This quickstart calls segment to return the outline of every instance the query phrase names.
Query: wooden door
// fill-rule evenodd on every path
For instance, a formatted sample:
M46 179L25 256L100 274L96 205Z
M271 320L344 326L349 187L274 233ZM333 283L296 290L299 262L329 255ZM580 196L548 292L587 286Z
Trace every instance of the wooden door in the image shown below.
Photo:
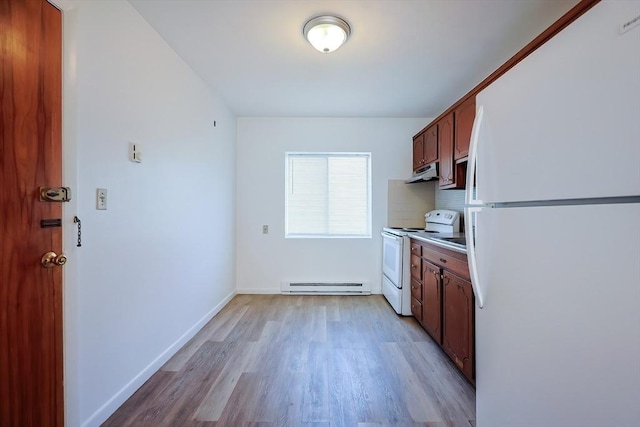
M455 183L454 181L453 168L453 139L454 135L453 120L453 113L449 113L442 119L438 123L438 136L439 158L439 163L440 167L439 171L440 177L440 186L445 187Z
M473 382L474 374L474 352L475 348L474 323L474 297L471 283L445 270L443 274L443 335L442 346L445 351L468 378Z
M39 202L39 187L61 187L61 123L62 25L61 12L44 0L0 0L0 104L2 111L0 122L0 215L2 241L0 251L0 423L2 427L63 426L62 351L62 267L44 268L39 261L48 250L60 253L62 246L62 228L41 228L41 220L62 218L61 203Z
M426 330L438 344L442 344L441 313L441 303L442 305L441 289L440 268L424 260L422 261L423 269L422 273L423 279L423 323Z

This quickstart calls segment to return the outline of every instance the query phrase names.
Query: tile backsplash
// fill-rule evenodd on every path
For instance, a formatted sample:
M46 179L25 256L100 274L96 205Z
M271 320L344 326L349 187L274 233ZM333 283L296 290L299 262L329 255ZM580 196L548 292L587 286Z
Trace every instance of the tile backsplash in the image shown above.
M457 211L462 213L464 209L464 204L465 190L442 190L436 187L435 192L435 205L436 209L445 209Z
M424 227L424 214L435 209L445 209L457 211L463 216L465 190L441 190L438 185L438 180L434 181L412 184L406 184L404 180L388 180L387 226L394 227Z
M435 191L437 181L410 184L406 184L404 180L388 180L387 226L394 227L425 227L425 221L424 217L425 213L435 209Z
M465 222L464 213L465 190L442 190L436 187L435 192L435 203L436 209L446 209L459 212L461 216L461 220L460 231L464 231Z

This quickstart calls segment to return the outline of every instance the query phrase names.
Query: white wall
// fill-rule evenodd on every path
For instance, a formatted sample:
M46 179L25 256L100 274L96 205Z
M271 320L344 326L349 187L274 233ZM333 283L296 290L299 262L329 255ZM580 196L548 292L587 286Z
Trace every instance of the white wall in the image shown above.
M75 200L65 210L65 249L71 260L65 268L65 373L67 426L99 425L205 322L233 296L235 289L235 118L136 11L124 1L65 2L64 174L68 185L73 187ZM139 165L128 161L128 142L142 143L145 161ZM108 188L108 211L95 210L95 193L97 187ZM82 248L76 248L73 216L77 214L82 220Z
M380 292L381 258L381 228L386 225L388 179L407 179L411 173L412 156L411 139L429 120L422 118L409 119L319 118L239 118L237 142L237 292L242 293L279 293L281 280L319 280L323 281L362 280L371 281L373 292ZM372 239L284 239L284 201L285 191L284 172L286 151L354 151L372 153ZM262 234L262 225L269 225L269 234Z

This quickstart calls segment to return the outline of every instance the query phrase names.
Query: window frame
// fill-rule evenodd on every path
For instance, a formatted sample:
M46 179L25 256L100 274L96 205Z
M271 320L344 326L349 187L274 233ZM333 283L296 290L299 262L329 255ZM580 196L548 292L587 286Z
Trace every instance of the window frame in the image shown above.
M372 233L372 152L366 152L304 151L286 151L284 158L285 162L284 187L285 195L284 235L285 239L372 239ZM367 160L367 191L368 195L367 199L367 233L363 234L293 234L288 232L289 220L289 192L291 179L289 168L289 163L290 156L298 156L305 156L326 158L333 157L365 157Z

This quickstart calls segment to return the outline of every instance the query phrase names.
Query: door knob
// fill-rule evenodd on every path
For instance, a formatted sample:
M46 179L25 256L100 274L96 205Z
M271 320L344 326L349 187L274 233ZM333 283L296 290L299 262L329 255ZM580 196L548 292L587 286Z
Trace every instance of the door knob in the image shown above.
M67 261L67 257L63 254L57 255L54 251L49 251L42 256L41 261L42 266L46 268L50 268L56 266L60 266L64 265Z

